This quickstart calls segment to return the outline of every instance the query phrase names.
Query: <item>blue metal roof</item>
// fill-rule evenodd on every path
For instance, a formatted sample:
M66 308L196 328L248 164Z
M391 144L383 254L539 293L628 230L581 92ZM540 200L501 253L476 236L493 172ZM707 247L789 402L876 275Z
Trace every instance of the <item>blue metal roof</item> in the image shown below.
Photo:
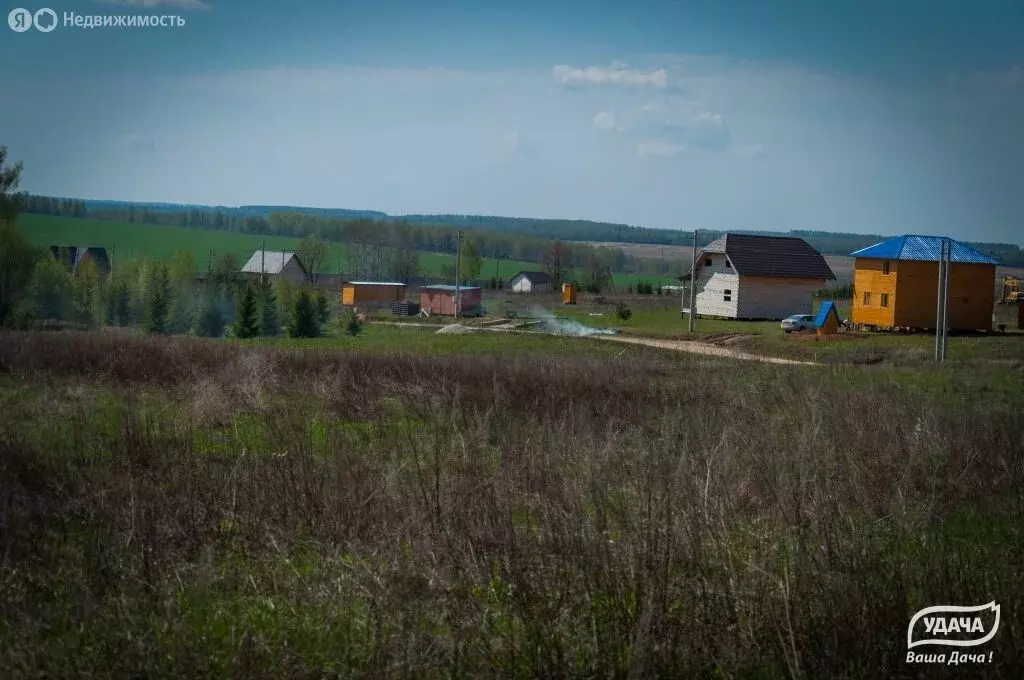
M815 328L823 328L830 313L835 315L838 324L840 321L837 310L833 301L826 301L822 306L815 320Z
M940 260L941 244L944 237L913 235L901 235L853 252L851 257L858 257L915 261L936 261ZM951 245L950 260L955 263L997 264L996 260L981 253L960 241L948 239Z

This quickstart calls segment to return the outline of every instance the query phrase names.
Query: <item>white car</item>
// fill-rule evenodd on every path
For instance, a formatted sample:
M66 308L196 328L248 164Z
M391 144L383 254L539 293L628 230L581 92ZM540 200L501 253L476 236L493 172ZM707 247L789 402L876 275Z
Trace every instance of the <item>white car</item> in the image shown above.
M781 322L781 328L787 333L794 331L804 331L814 329L814 315L809 315L800 314L793 315L785 319Z

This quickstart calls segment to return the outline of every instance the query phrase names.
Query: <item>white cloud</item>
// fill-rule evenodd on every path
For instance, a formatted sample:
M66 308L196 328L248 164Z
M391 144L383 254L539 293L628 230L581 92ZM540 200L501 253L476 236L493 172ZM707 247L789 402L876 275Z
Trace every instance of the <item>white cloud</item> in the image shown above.
M679 144L674 144L660 140L646 140L641 142L637 146L637 155L642 158L651 156L672 157L686 150L686 146Z
M97 0L102 3L146 8L169 7L185 10L203 10L210 9L210 5L200 0Z
M735 148L730 151L732 155L743 158L763 158L766 154L764 147L760 144L756 144L752 145L748 145Z
M612 130L621 131L625 128L617 122L614 112L606 111L608 112L600 112L595 115L592 122L595 128L605 130Z
M685 146L694 150L722 152L730 148L732 135L727 120L723 114L697 107L694 103L675 98L661 102L650 102L625 114L627 128L636 129Z
M616 84L665 88L668 83L668 74L663 68L648 72L626 68L622 62L613 62L609 68L593 66L582 68L577 68L566 65L558 65L553 68L552 73L555 80L562 84L569 85L585 85Z

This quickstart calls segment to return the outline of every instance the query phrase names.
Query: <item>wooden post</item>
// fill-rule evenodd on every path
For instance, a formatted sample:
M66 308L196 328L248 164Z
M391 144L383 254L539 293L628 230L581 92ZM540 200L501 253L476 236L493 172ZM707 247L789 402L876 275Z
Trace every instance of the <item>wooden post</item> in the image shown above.
M462 230L460 229L457 233L457 251L456 268L455 295L454 304L455 318L458 318L460 310L460 266L461 252Z

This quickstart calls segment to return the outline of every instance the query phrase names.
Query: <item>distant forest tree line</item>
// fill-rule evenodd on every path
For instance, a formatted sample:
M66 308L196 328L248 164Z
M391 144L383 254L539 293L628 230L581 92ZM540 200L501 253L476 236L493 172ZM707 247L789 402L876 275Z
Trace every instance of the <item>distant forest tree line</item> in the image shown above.
M85 201L25 194L22 200L22 212L173 226L251 234L302 238L313 237L350 246L350 262L345 264L346 271L378 275L400 266L389 266L390 262L409 263L414 261L413 252L422 251L443 254L456 254L460 227L364 217L350 218L300 212L273 212L266 215L243 212L239 209L220 210L199 208L163 209L155 207L138 207L134 204L92 204ZM681 258L652 260L627 255L619 248L564 243L548 238L477 230L467 227L463 243L471 255L493 259L536 262L560 280L563 274L573 269L644 274L654 276L677 276L690 265Z
M554 240L573 242L572 267L585 267L595 256L588 246L579 245L580 241L692 246L692 232L649 228L584 220L544 219L449 214L392 216L376 211L265 206L218 207L97 201L26 195L23 212L160 224L249 233L300 237L314 235L329 241L360 244L396 241L415 249L439 253L455 253L457 229L473 230L479 252L486 257L540 262ZM883 236L819 231L796 230L787 232L745 231L741 233L798 236L823 254L844 255L882 240ZM690 266L678 259L659 260L629 256L614 248L603 249L597 256L614 271L658 275L679 274ZM1024 250L1014 244L968 242L971 246L996 259L1005 266L1024 266ZM722 235L724 231L700 230L698 244L702 246Z

